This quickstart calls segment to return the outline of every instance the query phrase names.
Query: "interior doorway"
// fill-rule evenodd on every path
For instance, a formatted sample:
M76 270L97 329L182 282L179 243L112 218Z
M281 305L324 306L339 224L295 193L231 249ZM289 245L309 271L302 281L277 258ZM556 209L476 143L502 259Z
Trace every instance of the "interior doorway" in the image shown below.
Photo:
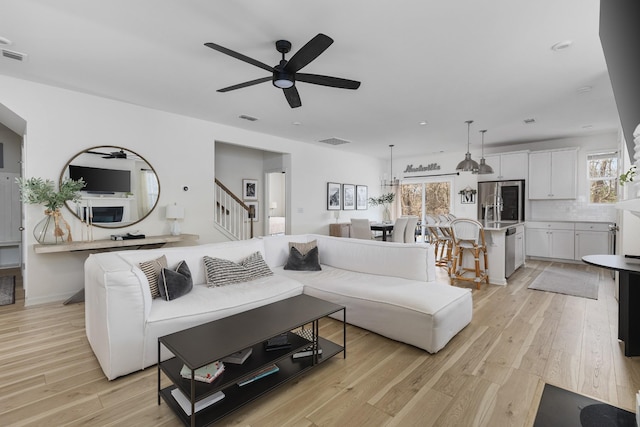
M24 295L23 280L24 275L23 254L23 215L19 189L16 179L23 175L24 136L26 132L26 122L2 104L0 104L0 276L15 276L16 293L17 299Z
M286 173L284 170L267 172L265 177L266 185L266 207L268 220L266 223L267 230L265 230L265 235L281 235L286 234L287 224L287 218Z

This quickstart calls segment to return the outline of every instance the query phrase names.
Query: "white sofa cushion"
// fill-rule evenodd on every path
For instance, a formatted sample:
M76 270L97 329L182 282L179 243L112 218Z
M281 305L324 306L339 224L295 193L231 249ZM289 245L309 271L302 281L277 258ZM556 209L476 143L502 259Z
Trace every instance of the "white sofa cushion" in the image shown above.
M138 370L157 362L157 338L174 332L239 313L284 299L302 294L304 289L301 283L293 279L282 276L272 275L246 282L217 287L209 287L205 285L196 285L191 292L175 300L167 301L160 299L154 300L145 325L145 340L144 358ZM170 355L163 352L163 360Z
M472 299L470 290L435 282L424 282L394 277L355 272L322 265L322 271L312 272L301 272L274 268L275 275L284 275L304 283L306 294L347 306L347 322L380 334L424 349L431 353L435 353L444 347L446 343L471 321L472 313Z

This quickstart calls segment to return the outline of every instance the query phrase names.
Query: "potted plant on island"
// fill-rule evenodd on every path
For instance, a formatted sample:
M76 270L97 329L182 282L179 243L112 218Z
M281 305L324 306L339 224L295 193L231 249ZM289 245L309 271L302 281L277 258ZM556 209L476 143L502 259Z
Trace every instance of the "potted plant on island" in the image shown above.
M383 214L383 221L387 222L390 221L390 205L395 199L395 193L390 192L381 195L377 197L369 197L369 206L383 206L384 209Z
M34 236L39 243L44 244L55 244L63 242L70 242L73 240L71 230L69 225L60 212L60 208L68 201L78 202L81 198L80 190L86 185L82 179L78 180L64 179L60 185L59 190L55 192L55 183L50 180L44 180L41 178L28 178L30 179L17 178L16 180L19 186L21 197L21 201L27 204L40 204L46 207L44 212L45 218L38 223L34 229Z

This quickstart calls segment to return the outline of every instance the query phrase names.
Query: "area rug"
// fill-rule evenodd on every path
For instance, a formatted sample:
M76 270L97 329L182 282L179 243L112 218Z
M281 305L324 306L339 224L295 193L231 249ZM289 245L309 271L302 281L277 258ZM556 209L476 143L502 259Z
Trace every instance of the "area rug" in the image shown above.
M551 385L545 384L538 411L535 418L534 427L637 427L636 418L634 413L604 403Z
M558 266L551 264L545 268L541 274L527 287L531 289L539 290L593 299L598 299L599 272L595 271L590 271L588 266L566 264L562 266Z
M0 305L7 305L15 303L15 276L4 276L0 278Z

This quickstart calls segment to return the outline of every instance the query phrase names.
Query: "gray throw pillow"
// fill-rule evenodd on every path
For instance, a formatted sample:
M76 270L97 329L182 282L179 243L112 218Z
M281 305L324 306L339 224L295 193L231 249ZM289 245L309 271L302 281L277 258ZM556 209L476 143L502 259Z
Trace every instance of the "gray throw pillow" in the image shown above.
M285 270L306 271L320 271L321 267L319 263L319 252L317 246L308 251L306 254L302 254L296 247L291 247L289 257L284 267Z
M206 256L203 258L207 277L207 283L210 287L221 286L250 281L262 277L273 275L273 272L269 269L260 252L256 252L238 263L228 260Z
M162 298L168 301L173 300L190 292L193 287L192 276L187 264L185 261L181 261L176 267L175 271L167 268L163 268L159 277L159 281L158 285L160 294Z

